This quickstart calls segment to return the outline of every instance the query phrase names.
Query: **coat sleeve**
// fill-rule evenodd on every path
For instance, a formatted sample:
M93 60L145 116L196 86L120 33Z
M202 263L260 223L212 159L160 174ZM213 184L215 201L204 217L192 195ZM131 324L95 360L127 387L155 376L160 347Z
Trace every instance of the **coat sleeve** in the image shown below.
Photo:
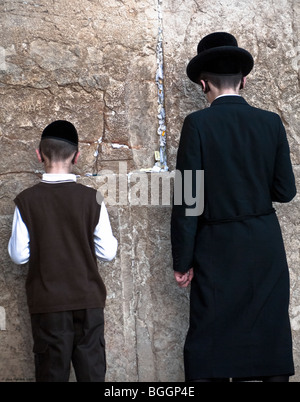
M285 203L291 201L295 196L297 192L295 183L295 179L294 175L291 161L290 156L290 150L287 138L285 129L280 118L279 119L279 139L277 152L274 169L273 183L272 184L271 193L272 201L277 202Z
M196 187L199 186L199 173L202 168L200 138L198 130L190 115L185 119L182 130L177 157L176 173L171 221L171 236L173 263L173 270L179 272L186 272L193 267L193 259L195 239L196 238L199 214L192 212L196 210L196 206L192 204L191 200L196 197L197 190Z

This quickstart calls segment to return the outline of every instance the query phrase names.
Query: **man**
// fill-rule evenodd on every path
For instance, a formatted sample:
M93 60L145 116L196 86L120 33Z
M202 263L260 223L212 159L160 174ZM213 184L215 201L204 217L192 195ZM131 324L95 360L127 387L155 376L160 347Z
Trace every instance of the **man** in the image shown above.
M188 63L187 72L190 79L202 87L211 106L186 117L182 131L177 159L177 169L185 179L184 171L193 171L193 187L195 192L197 170L204 170L204 209L201 216L188 216L186 204L174 205L172 215L172 244L175 278L181 288L191 284L190 313L190 325L185 344L184 355L186 380L202 382L227 381L231 378L244 380L251 379L273 382L287 382L294 373L291 332L288 313L289 303L289 272L280 227L271 201L288 202L294 198L296 191L288 144L284 127L278 115L252 107L238 94L245 87L246 77L253 68L254 62L250 53L239 47L234 36L224 32L217 32L204 37L198 45L198 54Z

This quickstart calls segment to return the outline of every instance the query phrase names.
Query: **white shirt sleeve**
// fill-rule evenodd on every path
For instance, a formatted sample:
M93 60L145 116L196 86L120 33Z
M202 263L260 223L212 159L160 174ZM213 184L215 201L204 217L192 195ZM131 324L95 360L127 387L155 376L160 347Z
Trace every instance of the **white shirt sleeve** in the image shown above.
M113 235L111 227L108 213L104 202L102 202L101 207L99 222L95 229L94 234L94 238L95 250L97 258L101 261L111 261L115 258L117 251L118 244L117 240Z
M19 209L16 206L15 210L13 220L12 232L10 240L9 239L8 250L9 254L13 262L19 265L25 264L29 261L30 253L30 239L28 230L25 224L22 219Z
M107 210L105 204L102 202L99 222L94 231L94 242L96 255L99 260L104 261L110 261L115 258L117 251L118 244L117 240L113 235ZM12 232L8 247L8 252L13 262L19 265L27 263L30 257L30 239L28 230L22 219L19 209L16 207L14 212Z

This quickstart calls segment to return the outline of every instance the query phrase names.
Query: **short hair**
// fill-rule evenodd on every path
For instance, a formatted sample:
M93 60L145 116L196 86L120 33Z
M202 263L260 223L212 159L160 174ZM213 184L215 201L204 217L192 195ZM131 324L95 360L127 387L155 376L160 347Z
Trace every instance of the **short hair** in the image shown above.
M65 161L70 158L73 154L78 152L78 146L65 141L60 140L51 138L46 138L41 140L39 148L41 153L48 159L53 162L58 162Z
M199 80L210 81L216 88L221 89L236 88L240 84L243 77L242 73L234 74L217 74L206 72L202 72L200 76Z

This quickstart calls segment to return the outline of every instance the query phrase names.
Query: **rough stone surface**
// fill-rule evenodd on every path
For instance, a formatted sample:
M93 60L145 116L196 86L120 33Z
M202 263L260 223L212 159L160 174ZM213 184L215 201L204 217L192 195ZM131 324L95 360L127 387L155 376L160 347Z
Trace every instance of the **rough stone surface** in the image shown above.
M35 159L35 151L42 129L54 119L69 119L79 128L81 159L75 170L80 182L95 188L100 186L101 176L86 178L86 174L100 174L106 168L111 179L119 170L119 161L126 165L128 202L109 206L113 230L120 244L117 257L113 263L98 263L108 289L106 316L106 333L108 368L107 381L184 381L182 350L188 323L188 291L177 288L173 280L169 230L170 205L138 205L134 200L141 199L141 189L132 171L154 165L154 151L158 150L157 120L156 51L158 32L158 0L74 0L66 1L26 0L3 0L0 5L0 21L2 29L0 43L0 234L0 381L34 381L31 332L24 287L28 266L17 267L8 259L7 246L11 229L14 197L23 189L38 182L43 168ZM164 34L165 99L166 105L168 165L173 171L182 121L187 114L207 105L201 92L185 75L186 63L194 56L199 39L212 31L225 30L233 33L241 45L249 50L255 58L255 68L249 77L244 96L251 104L280 113L287 129L298 188L300 190L299 69L300 60L299 29L300 5L297 0L240 0L161 0ZM291 273L291 321L293 330L296 371L295 381L300 380L300 291L298 270L300 261L300 195L291 204L276 206L282 227Z

